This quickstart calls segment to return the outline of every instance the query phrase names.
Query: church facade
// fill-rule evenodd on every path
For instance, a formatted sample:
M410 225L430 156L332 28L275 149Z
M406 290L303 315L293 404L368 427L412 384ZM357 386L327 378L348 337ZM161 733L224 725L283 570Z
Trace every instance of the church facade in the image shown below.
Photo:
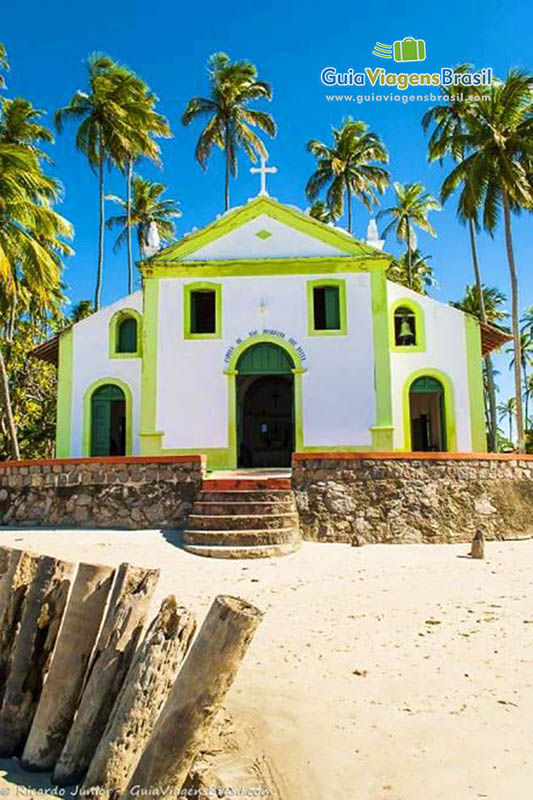
M485 452L486 446L482 377L482 332L476 318L386 280L391 257L381 251L382 242L360 242L341 229L317 222L303 212L260 195L142 262L143 288L67 329L58 338L58 390L57 457L206 453L210 469L289 466L292 452L412 451Z

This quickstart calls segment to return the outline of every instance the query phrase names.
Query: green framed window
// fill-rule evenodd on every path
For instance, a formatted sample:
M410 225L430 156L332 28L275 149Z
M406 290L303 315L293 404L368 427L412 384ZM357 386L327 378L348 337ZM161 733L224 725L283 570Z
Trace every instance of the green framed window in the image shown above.
M345 280L340 279L308 281L307 285L308 329L309 335L346 335L347 331L346 303Z
M127 317L118 323L117 331L116 353L137 353L137 321L132 317Z
M137 358L141 356L142 329L142 316L136 309L122 309L114 314L109 323L109 354L110 358Z
M221 284L209 283L195 283L184 286L184 337L190 339L221 338L221 315L222 311L221 302Z

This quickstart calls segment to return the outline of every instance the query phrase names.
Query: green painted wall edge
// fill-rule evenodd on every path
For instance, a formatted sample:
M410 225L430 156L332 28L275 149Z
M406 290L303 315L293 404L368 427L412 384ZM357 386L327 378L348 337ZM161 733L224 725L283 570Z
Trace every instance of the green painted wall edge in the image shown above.
M389 341L389 316L387 292L387 281L385 273L381 271L371 272L371 304L373 320L374 364L374 380L376 413L373 437L373 448L385 450L393 450L392 392Z
M133 407L132 395L130 387L122 380L115 377L105 377L94 382L86 389L83 400L83 418L82 441L82 457L89 457L91 448L91 432L92 426L91 403L92 395L95 390L105 385L115 385L123 391L125 399L126 430L125 435L125 456L132 455L133 449L132 417Z
M390 308L390 320L389 324L390 338L390 348L391 352L404 353L426 352L426 346L425 314L421 306L411 298L404 297L395 301ZM396 345L395 340L394 312L401 307L405 307L412 311L415 316L416 345Z
M57 395L56 430L56 458L69 458L71 451L71 427L73 392L73 328L69 328L60 335L59 344L58 378Z
M487 441L485 419L482 363L481 334L478 319L465 313L465 334L467 367L471 436L472 452L487 452Z
M153 264L163 261L175 261L180 260L233 231L260 215L265 215L294 229L346 253L376 255L376 250L365 243L355 240L350 234L319 222L303 212L286 206L268 197L258 197L244 205L228 212L199 231L190 234L178 242L169 246L144 265ZM390 260L390 256L379 253L381 257Z
M308 336L346 336L348 331L347 320L346 295L346 284L345 279L315 279L307 282L307 312ZM332 330L316 330L314 324L314 299L313 290L318 287L326 287L328 286L336 287L339 291L339 308L340 328Z
M150 441L144 434L152 435L157 433L156 422L157 405L158 345L159 284L158 279L153 277L144 279L144 312L141 383L140 449L141 455L153 455Z
M453 384L449 376L438 370L430 368L421 368L409 376L406 380L403 387L402 397L404 439L404 450L409 452L412 451L411 440L411 432L410 407L409 396L411 384L419 377L431 377L437 379L442 385L444 389L444 398L447 452L457 452L457 434L455 408L455 402Z

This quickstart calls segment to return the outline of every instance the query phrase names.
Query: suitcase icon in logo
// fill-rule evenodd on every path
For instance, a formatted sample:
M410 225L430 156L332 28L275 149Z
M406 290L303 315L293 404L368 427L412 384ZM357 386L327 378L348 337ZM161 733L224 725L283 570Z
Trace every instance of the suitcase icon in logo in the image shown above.
M422 61L426 58L425 40L416 40L411 37L406 37L402 40L394 41L393 48L394 60L397 62Z

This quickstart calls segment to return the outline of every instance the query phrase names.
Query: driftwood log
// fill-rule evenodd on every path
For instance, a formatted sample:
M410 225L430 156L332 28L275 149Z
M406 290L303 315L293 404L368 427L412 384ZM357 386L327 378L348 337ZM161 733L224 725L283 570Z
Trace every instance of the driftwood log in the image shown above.
M54 769L53 782L60 786L80 783L84 776L94 755L107 723L140 639L160 571L134 567L124 563L119 568L108 612L99 638L89 676L85 685L76 717L67 737L64 747Z
M60 756L76 712L88 666L101 625L112 583L114 571L111 567L81 563L76 576L47 678L22 757L21 766L31 771L51 770Z
M140 786L145 792L173 794L178 795L208 732L214 717L233 681L263 613L242 599L220 595L215 600L169 695L144 752L122 797L130 797Z
M66 604L75 564L46 556L38 557L37 569L24 601L18 630L7 667L7 674L0 714L0 755L8 757L20 754L29 731L40 697Z
M178 606L174 597L170 596L163 601L160 611L151 624L143 641L134 658L109 722L91 763L82 788L83 792L98 789L97 797L114 797L125 789L153 729L162 707L174 684L179 669L193 637L196 625L194 616L186 607Z

